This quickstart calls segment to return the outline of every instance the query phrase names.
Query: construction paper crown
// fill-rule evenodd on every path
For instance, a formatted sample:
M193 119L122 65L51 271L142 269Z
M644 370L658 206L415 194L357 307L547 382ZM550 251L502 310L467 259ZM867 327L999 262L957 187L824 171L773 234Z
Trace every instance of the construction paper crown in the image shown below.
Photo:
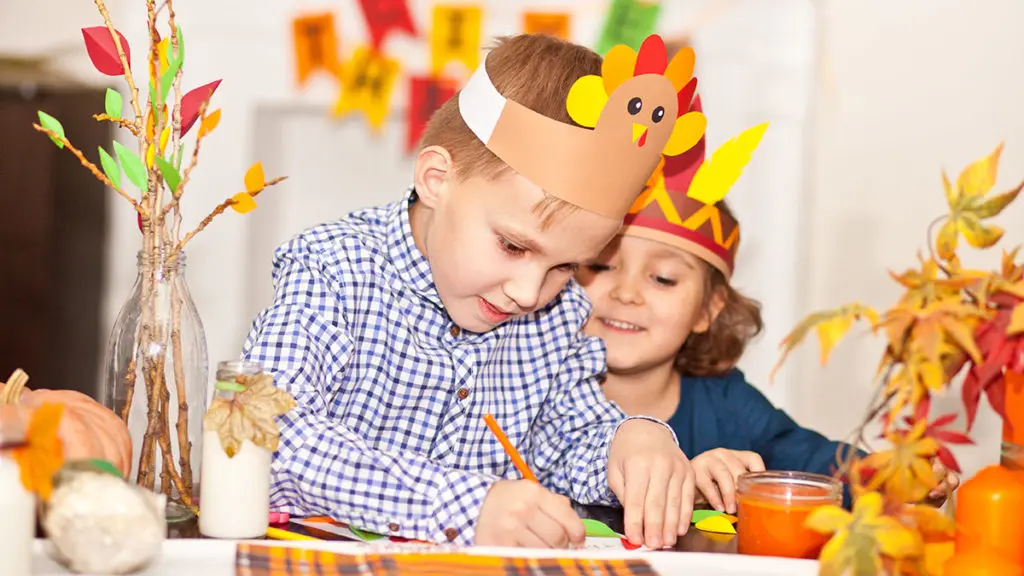
M459 112L471 131L502 161L548 193L586 210L620 221L641 192L663 154L674 157L692 148L702 138L707 123L701 111L691 111L689 104L696 90L696 78L692 77L694 61L693 49L684 48L668 63L666 46L660 36L651 35L644 41L638 53L623 44L613 47L604 58L601 75L581 76L570 89L566 103L568 113L578 127L545 116L501 95L489 78L486 58L458 95Z
M697 144L684 154L671 158L663 158L648 181L644 191L629 208L621 234L647 238L680 248L701 258L722 272L727 279L731 278L739 242L739 226L735 219L719 209L718 202L722 200L739 177L759 144L768 124L764 123L748 129L722 145L712 156L705 158L705 140L703 136ZM700 97L696 96L690 110L701 112Z

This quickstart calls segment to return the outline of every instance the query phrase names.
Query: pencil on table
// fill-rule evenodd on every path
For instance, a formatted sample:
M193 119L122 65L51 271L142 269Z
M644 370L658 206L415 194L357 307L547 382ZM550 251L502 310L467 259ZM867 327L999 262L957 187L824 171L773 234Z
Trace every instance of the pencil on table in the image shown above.
M537 482L536 478L525 462L491 414L486 414L484 417L485 422L491 431L496 437L523 477L525 479Z

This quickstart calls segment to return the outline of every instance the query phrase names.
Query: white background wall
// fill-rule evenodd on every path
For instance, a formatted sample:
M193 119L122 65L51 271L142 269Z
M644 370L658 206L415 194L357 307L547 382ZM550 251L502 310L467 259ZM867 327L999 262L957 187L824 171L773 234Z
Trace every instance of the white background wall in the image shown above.
M712 148L749 125L767 120L773 123L751 166L730 195L745 229L736 283L766 305L767 332L742 362L750 378L800 421L832 436L844 436L856 423L868 400L879 344L859 335L836 351L829 368L818 368L815 343L797 355L772 386L766 380L781 338L804 313L854 300L887 307L899 293L885 271L912 265L928 222L944 210L939 170L955 172L1005 139L1001 187L1024 175L1023 82L1015 73L1024 42L1016 30L1024 18L1024 4L1014 0L828 0L721 0L722 14L703 23L694 38ZM339 166L358 167L352 159L375 147L385 151L405 137L399 117L389 122L386 135L374 142L359 118L333 122L327 117L337 89L333 81L317 77L303 92L294 89L289 20L302 10L332 9L338 14L342 49L346 53L367 37L356 0L267 2L208 0L177 3L188 49L185 79L189 88L223 77L213 103L225 110L219 129L206 143L185 204L186 221L195 222L220 200L240 189L242 175L259 150L270 176L285 170L294 178L261 201L261 210L246 217L227 213L194 241L189 252L189 282L207 330L211 363L236 356L256 307L268 289L269 246L325 216L322 206L375 202L396 197L402 190L354 190L339 167L337 179L312 178L308 173L337 157ZM60 64L88 81L101 82L84 56L79 28L101 23L86 0L0 1L0 53L61 52ZM593 44L607 3L599 0L486 2L484 37L518 31L523 7L572 7L574 41ZM131 210L111 194L112 234L105 315L110 326L133 281L139 237ZM984 409L975 434L980 446L957 451L969 473L996 458L999 429ZM666 0L659 31L668 36L687 30L712 0ZM144 1L110 0L117 27L142 51L145 26ZM423 39L394 38L387 45L408 70L425 71L428 58ZM428 29L430 1L410 0L418 28ZM1023 222L1021 205L1001 217L1002 223ZM394 96L398 116L407 97L401 81ZM285 135L280 142L255 141L256 133ZM360 149L345 147L361 132L365 136ZM958 393L943 404L948 410L958 410ZM1024 241L1019 226L1006 241ZM975 264L995 264L994 256Z

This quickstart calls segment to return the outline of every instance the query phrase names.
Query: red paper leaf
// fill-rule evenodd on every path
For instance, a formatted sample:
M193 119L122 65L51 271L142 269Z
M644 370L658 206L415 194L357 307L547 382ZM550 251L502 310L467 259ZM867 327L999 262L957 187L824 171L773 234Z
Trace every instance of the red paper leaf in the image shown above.
M960 475L961 471L958 463L953 454L946 446L940 446L937 452L937 456L944 466L948 469Z
M677 103L678 107L677 116L681 116L691 111L700 111L698 99L697 106L692 106L697 85L697 78L693 77L677 94ZM696 107L696 110L691 109Z
M192 90L182 97L181 112L181 136L184 136L199 118L199 111L204 102L208 102L221 82L221 79L210 83Z
M100 72L109 76L120 76L125 73L112 35L106 26L97 26L82 29L83 36L88 54L95 68ZM131 61L129 44L122 34L117 30L121 45L130 69Z

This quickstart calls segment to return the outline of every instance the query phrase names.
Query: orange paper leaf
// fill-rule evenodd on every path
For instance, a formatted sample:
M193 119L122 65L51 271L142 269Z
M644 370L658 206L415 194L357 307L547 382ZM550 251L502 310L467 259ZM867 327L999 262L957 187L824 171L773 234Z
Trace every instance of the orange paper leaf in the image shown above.
M232 201L231 208L240 214L244 214L253 211L257 206L255 199L248 193L242 192L232 196Z
M62 404L45 403L38 407L34 412L28 427L26 445L13 449L13 456L20 469L22 483L26 490L36 494L44 501L48 500L53 488L53 478L63 463L63 444L58 435L58 431L64 408Z
M252 193L262 190L265 186L265 178L263 168L261 162L255 162L248 170L244 178L244 181L247 192ZM253 208L255 208L255 203L253 202Z
M202 138L211 133L218 125L221 115L221 109L217 109L205 117L202 121L199 130L198 138Z

